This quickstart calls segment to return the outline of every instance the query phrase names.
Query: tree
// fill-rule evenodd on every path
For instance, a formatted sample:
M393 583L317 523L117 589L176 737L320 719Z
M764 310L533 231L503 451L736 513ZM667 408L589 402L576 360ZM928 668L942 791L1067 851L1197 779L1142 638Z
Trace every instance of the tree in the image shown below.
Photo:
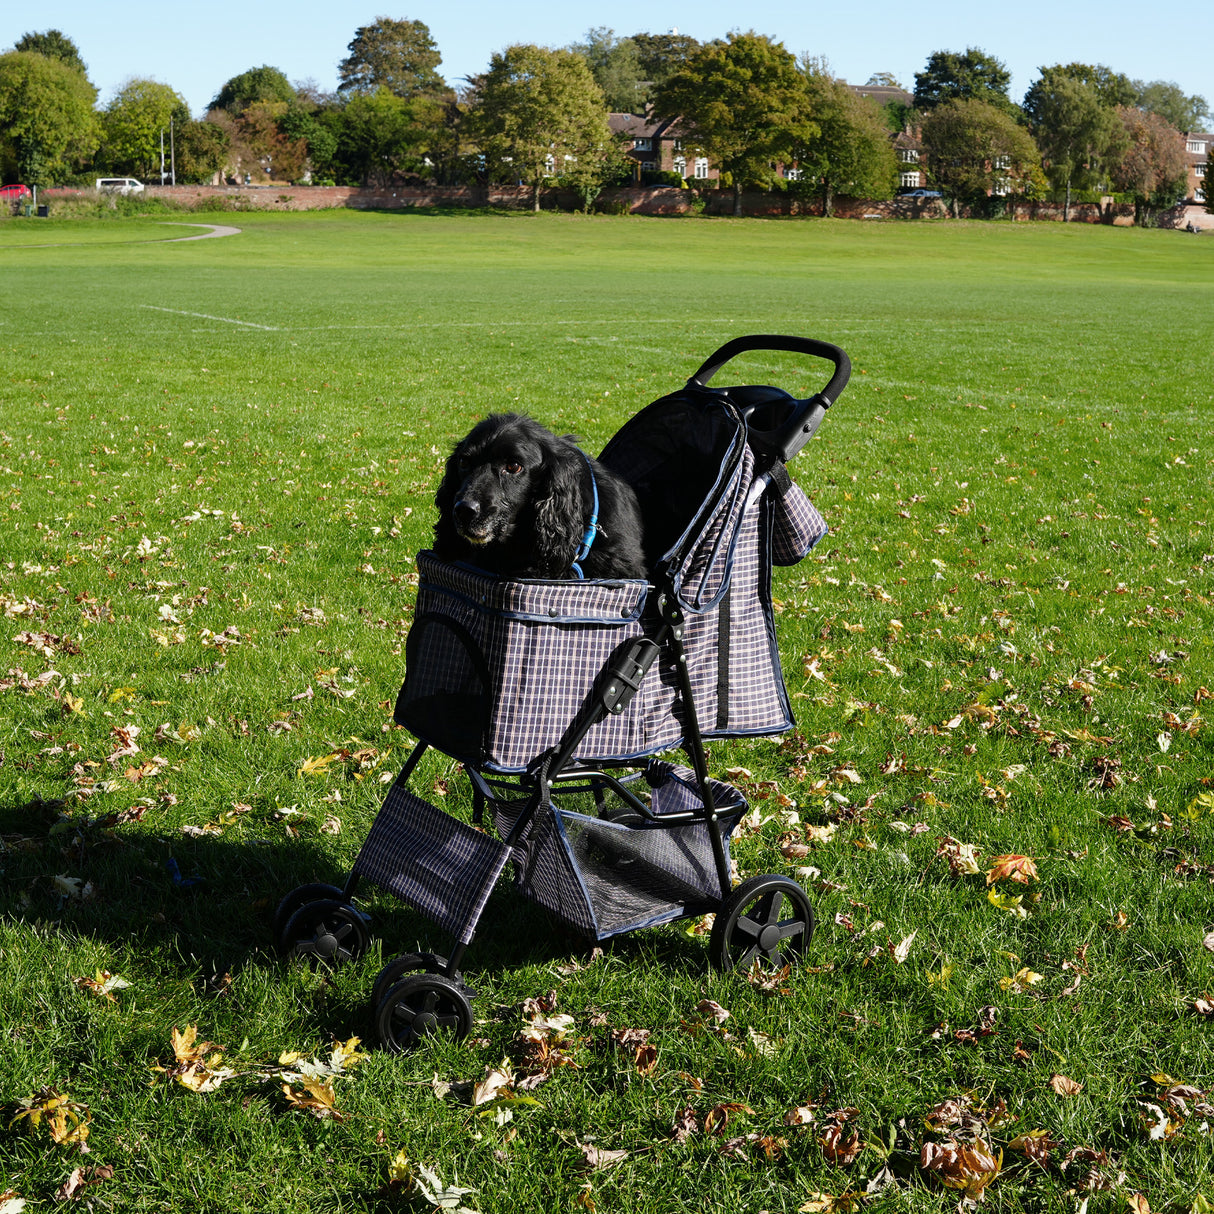
M108 104L102 116L102 135L101 156L106 167L115 173L150 178L159 170L162 134L166 151L170 146L170 129L175 143L177 129L190 120L188 105L183 98L168 86L153 80L136 78L127 81Z
M1040 156L1031 136L1004 111L988 103L971 99L951 99L933 108L923 119L921 134L924 157L930 177L949 200L955 217L960 203L982 208L990 197L1006 194L1033 196L1041 181Z
M426 24L416 20L396 20L379 16L371 25L359 27L348 46L349 56L339 64L339 92L372 93L382 86L398 97L407 99L418 95L436 95L447 91L446 83L437 71L441 55Z
M1159 115L1135 107L1121 106L1115 111L1125 130L1126 149L1109 173L1115 189L1132 196L1134 203L1136 224L1152 223L1155 212L1176 205L1184 196L1187 185L1188 162L1183 135Z
M306 149L307 170L313 178L330 179L334 177L339 141L334 124L324 121L325 107L305 104L302 89L298 101L289 104L278 124L281 131L291 141L303 141Z
M52 29L41 33L28 32L14 44L14 50L34 52L59 61L83 75L87 75L87 69L73 40L57 29Z
M1074 62L1054 69L1058 73L1094 88L1102 104L1111 109L1121 105L1133 105L1137 103L1139 91L1138 86L1126 76L1102 64L1091 65Z
M753 32L728 34L728 39L703 45L656 90L653 105L657 116L677 121L685 144L701 149L731 178L734 192L734 215L741 215L741 192L746 185L768 186L774 181L776 162L792 163L799 149L805 148L818 131L811 117L806 83L794 57L778 42Z
M228 158L230 146L229 136L213 122L188 119L174 129L175 173L178 183L206 183L222 170Z
M230 79L224 84L208 108L224 110L234 116L238 116L251 105L260 102L290 102L296 97L295 89L279 69L263 64Z
M30 51L13 51L0 56L0 159L8 161L21 181L31 185L53 184L69 175L73 164L91 155L98 145L98 124L94 109L96 90L83 74L57 59Z
M382 85L372 92L359 92L351 97L341 113L335 159L341 165L346 177L371 185L387 185L398 175L424 172L425 155L437 138L443 120L443 106L437 99L420 96L404 99Z
M887 72L877 72L872 74L866 83L866 87L878 87L903 89L904 87L894 74Z
M570 158L597 160L607 156L612 140L607 123L602 91L596 83L584 57L567 50L551 50L527 44L512 46L493 56L488 70L479 80L476 98L467 120L492 178L516 178L532 186L534 210L540 209L540 189L547 178L561 171Z
M1125 142L1125 131L1114 110L1102 102L1097 84L1091 80L1084 80L1059 65L1041 69L1041 76L1026 93L1023 108L1043 158L1046 173L1055 189L1065 192L1063 222L1069 221L1073 188L1088 189L1099 185Z
M629 39L637 48L641 73L644 80L655 85L660 85L675 71L682 67L691 55L701 48L697 40L687 35L681 35L676 32L662 34L636 33Z
M1202 95L1186 96L1176 83L1163 81L1145 83L1136 81L1137 95L1134 103L1141 109L1158 115L1181 133L1200 130L1207 115L1208 103Z
M870 99L858 95L842 81L834 78L818 64L812 62L807 66L806 81L810 105L818 131L797 158L805 186L821 193L824 216L832 215L835 193L877 199L893 197L898 179L898 165L881 108Z
M643 78L639 51L633 38L617 38L612 29L601 27L589 29L584 42L571 45L569 49L582 55L587 61L595 80L603 92L608 109L615 112L644 114L649 90L642 88Z
M964 99L981 101L1007 113L1013 113L1016 107L1008 95L1010 73L1001 61L979 49L970 47L962 55L949 51L938 51L929 56L925 70L915 74L914 107L924 113L952 99Z

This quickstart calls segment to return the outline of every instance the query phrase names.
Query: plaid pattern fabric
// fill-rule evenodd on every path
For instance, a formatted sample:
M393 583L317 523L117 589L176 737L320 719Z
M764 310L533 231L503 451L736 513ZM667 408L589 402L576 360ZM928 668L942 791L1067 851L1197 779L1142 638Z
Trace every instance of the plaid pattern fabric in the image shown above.
M511 853L503 843L444 813L410 792L399 777L387 796L354 863L353 871L381 886L464 943L470 942L487 900Z
M827 534L828 528L823 518L801 488L793 483L782 497L776 497L771 506L773 524L771 554L774 563L783 566L794 565L804 558L817 542Z

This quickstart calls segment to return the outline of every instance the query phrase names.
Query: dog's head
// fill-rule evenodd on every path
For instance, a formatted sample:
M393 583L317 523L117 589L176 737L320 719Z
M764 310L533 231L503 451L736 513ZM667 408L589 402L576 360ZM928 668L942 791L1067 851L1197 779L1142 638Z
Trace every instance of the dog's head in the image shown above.
M509 545L515 540L533 542L539 512L554 493L554 480L570 462L561 440L531 419L517 414L494 414L479 422L455 448L447 461L445 474L435 498L440 514L435 536L440 546L456 537L479 551L493 545Z

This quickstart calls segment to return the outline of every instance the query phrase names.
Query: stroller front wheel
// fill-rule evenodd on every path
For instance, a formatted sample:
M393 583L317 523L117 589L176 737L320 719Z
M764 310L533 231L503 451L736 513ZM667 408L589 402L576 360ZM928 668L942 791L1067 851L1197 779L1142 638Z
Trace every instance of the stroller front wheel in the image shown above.
M814 930L815 916L807 895L798 883L781 875L770 874L746 879L730 894L715 918L709 942L710 961L719 971L728 972L735 969L748 970L756 961L778 968L792 963L807 949Z
M467 1035L472 1025L472 1009L466 994L456 982L439 974L412 974L395 984L379 1002L375 1015L376 1032L383 1047L392 1052L401 1052L411 1048L424 1038L440 1032L450 1032L457 1040Z
M432 953L405 953L395 957L385 964L374 980L371 998L373 1006L378 1007L384 995L405 976L420 971L452 977L457 983L462 985L462 979L458 972L451 974L447 973L448 962L446 958Z
M276 908L272 929L275 942L281 951L288 951L283 942L283 934L287 924L296 911L308 903L324 899L345 901L344 892L337 886L317 882L305 884L292 890L283 897Z

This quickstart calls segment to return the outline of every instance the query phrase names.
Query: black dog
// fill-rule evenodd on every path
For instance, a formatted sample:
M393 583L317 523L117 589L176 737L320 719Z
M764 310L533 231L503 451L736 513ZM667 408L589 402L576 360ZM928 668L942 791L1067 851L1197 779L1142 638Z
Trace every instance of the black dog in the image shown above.
M494 413L476 425L451 453L434 501L440 513L435 528L434 552L447 561L466 561L490 572L513 578L562 579L645 578L646 572L642 544L642 524L635 494L628 484L584 454L570 437L558 437L528 416ZM597 492L597 525L593 520Z

